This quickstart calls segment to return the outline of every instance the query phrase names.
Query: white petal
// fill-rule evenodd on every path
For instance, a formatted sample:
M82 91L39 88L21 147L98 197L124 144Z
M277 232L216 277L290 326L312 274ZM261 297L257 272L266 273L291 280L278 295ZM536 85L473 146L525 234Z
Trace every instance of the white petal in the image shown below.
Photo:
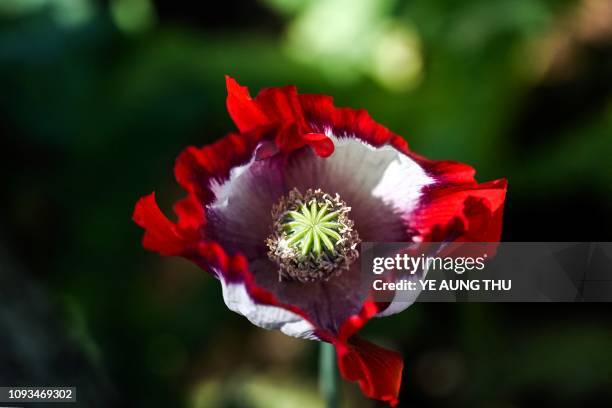
M426 186L434 182L417 163L408 157L402 154L398 154L395 159L389 162L377 185L371 190L372 196L381 198L384 202L392 205L396 208L401 209L407 217L417 205L418 201L421 196L421 190Z
M409 291L408 295L406 292L400 293L396 291L393 301L382 311L377 314L376 317L384 317L399 313L403 311L409 307L415 302L421 291L417 290L413 291Z
M244 284L237 282L228 283L223 279L221 274L218 274L222 287L223 298L228 308L233 311L244 316L253 324L262 328L272 330L280 330L284 333L291 336L305 339L318 340L314 327L300 316L294 313L279 307L255 303L249 295Z

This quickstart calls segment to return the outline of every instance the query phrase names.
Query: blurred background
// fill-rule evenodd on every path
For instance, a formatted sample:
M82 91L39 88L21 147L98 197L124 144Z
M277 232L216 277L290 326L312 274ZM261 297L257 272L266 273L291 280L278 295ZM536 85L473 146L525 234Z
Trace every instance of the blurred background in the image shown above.
M375 119L406 138L412 149L431 158L461 160L477 167L479 181L508 177L504 241L610 241L612 227L612 0L409 0L281 0L198 2L135 0L0 0L0 306L0 385L77 385L81 407L319 407L316 344L258 329L224 307L218 282L184 260L160 257L141 249L141 230L130 220L135 201L155 189L164 211L182 194L172 177L173 160L185 146L210 143L234 128L225 109L224 74L231 74L255 93L262 87L296 84L302 92L334 95L337 105L368 109ZM400 401L406 407L571 407L612 405L612 329L609 306L602 304L417 304L401 315L370 322L363 335L403 353L406 365ZM363 398L355 384L344 383L344 407L379 406Z

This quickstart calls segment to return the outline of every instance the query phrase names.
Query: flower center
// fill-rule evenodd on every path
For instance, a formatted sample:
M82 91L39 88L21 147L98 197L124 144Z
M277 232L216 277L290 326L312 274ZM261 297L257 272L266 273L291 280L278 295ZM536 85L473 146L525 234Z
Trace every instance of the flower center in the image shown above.
M267 241L269 257L279 265L279 280L296 280L302 282L311 282L330 279L348 269L358 256L357 246L360 241L357 233L353 229L354 223L348 216L351 209L340 199L339 195L332 196L319 190L308 190L304 195L294 188L273 207L272 214L274 221L271 234Z

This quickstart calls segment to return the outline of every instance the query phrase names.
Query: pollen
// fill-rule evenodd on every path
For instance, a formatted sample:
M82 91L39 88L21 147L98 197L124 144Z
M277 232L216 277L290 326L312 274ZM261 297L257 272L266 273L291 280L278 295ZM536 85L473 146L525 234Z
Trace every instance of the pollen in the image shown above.
M303 194L295 188L288 195L282 197L272 210L273 225L271 234L267 240L268 256L279 265L279 280L291 280L303 282L314 282L329 279L340 274L349 267L358 257L357 247L360 242L358 235L354 228L354 222L349 218L350 209L338 194L332 196L318 189L314 190L310 189Z

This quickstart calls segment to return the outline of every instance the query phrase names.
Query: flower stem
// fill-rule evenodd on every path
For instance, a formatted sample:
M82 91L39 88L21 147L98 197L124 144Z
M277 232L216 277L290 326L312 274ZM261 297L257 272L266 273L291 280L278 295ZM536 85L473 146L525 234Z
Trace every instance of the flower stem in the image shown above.
M325 406L328 408L338 408L339 406L340 397L338 387L338 372L336 366L334 345L326 342L320 342L319 369L319 389L325 401Z

